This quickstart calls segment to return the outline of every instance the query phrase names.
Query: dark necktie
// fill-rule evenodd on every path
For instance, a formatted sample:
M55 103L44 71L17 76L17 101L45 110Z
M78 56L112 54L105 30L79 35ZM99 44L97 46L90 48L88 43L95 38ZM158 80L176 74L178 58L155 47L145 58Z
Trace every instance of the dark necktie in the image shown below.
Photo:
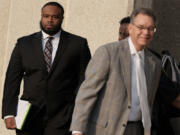
M44 52L44 56L47 68L47 71L50 72L52 59L52 51L53 49L51 41L52 41L53 37L49 37L47 43L46 41Z

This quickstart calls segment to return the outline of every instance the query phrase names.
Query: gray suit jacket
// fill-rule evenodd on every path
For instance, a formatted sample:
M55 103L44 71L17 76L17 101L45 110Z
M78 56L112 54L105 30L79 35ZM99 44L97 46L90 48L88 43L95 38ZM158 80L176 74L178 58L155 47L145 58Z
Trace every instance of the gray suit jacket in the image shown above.
M127 38L124 40L108 44L101 47L96 51L87 68L86 72L86 76L85 80L81 86L76 99L76 103L73 115L73 117L70 131L81 131L87 135L123 135L126 125L130 111L131 105L131 72L131 59L129 47ZM150 107L152 113L153 104L158 86L161 73L161 61L153 54L147 49L145 49L145 71L147 82L148 95L148 99Z

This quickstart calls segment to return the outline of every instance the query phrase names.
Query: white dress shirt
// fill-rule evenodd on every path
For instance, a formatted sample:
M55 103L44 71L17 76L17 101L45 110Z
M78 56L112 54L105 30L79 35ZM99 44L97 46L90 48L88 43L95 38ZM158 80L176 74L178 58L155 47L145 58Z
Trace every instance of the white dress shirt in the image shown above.
M130 37L129 36L128 41L130 50L131 58L131 109L128 120L131 121L137 121L142 119L141 113L141 109L140 104L138 93L137 82L136 68L135 59L138 58L134 56L138 53L144 61L144 50L140 51L137 52L137 51L134 46Z

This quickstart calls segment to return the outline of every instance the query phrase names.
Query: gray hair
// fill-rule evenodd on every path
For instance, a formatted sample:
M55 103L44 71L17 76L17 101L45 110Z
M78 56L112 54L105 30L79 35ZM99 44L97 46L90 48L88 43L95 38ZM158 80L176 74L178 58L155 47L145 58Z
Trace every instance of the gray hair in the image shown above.
M135 18L138 14L143 14L148 16L152 18L154 22L155 26L157 23L156 16L152 9L148 8L138 8L134 10L131 15L130 19L130 23L133 23Z

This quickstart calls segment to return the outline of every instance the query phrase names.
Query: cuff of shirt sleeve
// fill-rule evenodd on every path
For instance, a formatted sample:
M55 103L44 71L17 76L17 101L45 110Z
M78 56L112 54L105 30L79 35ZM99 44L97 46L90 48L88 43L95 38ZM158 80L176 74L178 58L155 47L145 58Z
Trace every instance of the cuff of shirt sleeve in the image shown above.
M4 120L8 118L15 117L12 115L8 115L4 117Z
M80 131L72 131L72 135L77 133L82 134L82 132Z

